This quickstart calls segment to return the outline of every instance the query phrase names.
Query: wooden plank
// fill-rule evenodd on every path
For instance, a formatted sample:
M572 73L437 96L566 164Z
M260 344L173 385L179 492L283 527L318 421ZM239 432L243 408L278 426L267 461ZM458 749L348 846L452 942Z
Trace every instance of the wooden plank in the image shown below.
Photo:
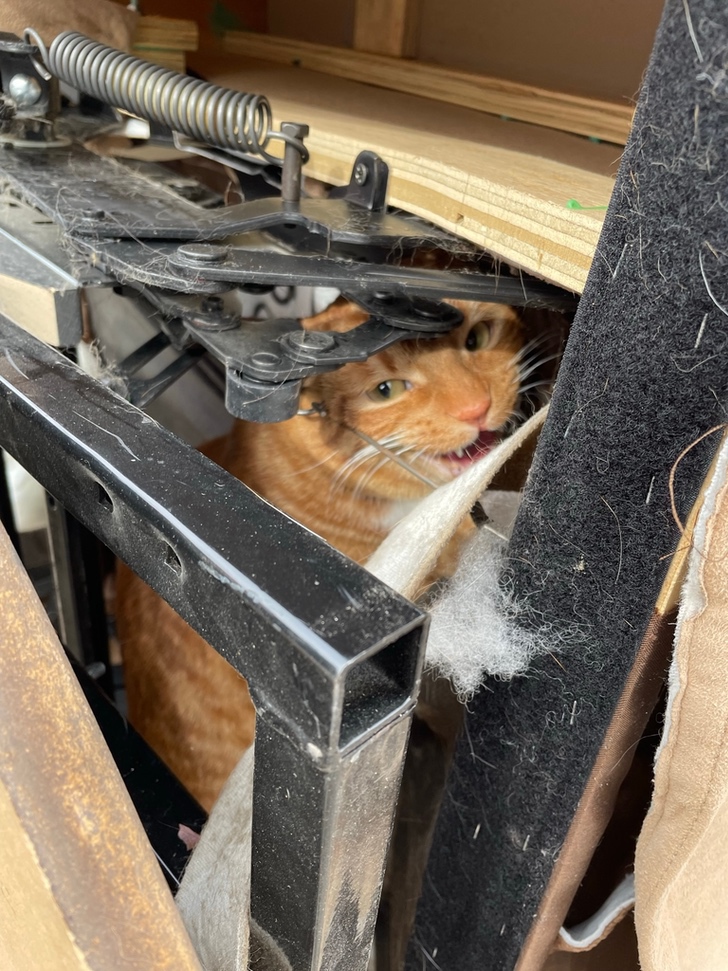
M231 32L225 35L225 48L231 52L260 59L297 66L343 78L420 96L493 114L624 145L630 130L633 111L629 105L577 96L415 61L403 61L395 58L247 32Z
M180 51L149 48L143 49L137 49L135 45L132 52L135 56L168 69L182 73L186 72L186 57L185 53Z
M501 120L481 113L391 91L385 99L378 89L308 71L258 62L241 65L238 58L195 59L195 68L217 83L240 90L265 93L271 101L276 122L291 120L308 123L312 130L307 142L312 156L305 173L337 186L349 181L354 157L364 148L375 151L390 165L389 201L483 247L503 260L571 290L581 292L594 253L604 216L603 209L570 210L566 202L576 198L583 206L605 207L611 195L618 156L614 148L551 130Z
M200 971L200 966L130 798L42 606L4 530L0 529L0 813L0 967L21 971L44 967L65 971L170 971Z
M198 49L199 41L199 29L197 23L191 20L154 16L141 16L138 21L133 37L133 46L135 50L140 51L148 48L181 51L192 51Z
M356 50L402 57L413 57L416 53L420 23L421 0L356 0L353 45Z

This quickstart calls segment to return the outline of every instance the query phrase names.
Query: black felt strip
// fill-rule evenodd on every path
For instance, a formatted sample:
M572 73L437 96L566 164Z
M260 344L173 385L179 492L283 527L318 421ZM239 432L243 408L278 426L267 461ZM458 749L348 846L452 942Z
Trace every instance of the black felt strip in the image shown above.
M669 472L685 448L726 417L728 315L728 79L724 68L728 46L728 7L723 0L668 0L602 237L564 358L548 421L538 448L510 550L514 586L533 623L552 625L554 657L543 655L528 676L509 683L490 682L471 703L442 808L407 961L409 969L510 971L515 965L654 606L672 553L681 538L670 511ZM675 501L683 521L697 495L719 437L716 433L690 451L677 467Z

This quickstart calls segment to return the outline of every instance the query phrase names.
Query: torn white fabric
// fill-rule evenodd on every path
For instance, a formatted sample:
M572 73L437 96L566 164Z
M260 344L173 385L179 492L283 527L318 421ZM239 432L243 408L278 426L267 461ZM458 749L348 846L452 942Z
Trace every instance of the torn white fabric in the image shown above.
M587 950L596 944L604 935L608 928L616 922L618 918L632 908L635 901L634 874L630 872L615 889L596 913L580 924L568 929L563 926L560 930L559 935L566 944L573 950Z
M548 405L542 408L514 433L456 479L437 489L419 503L411 513L403 518L387 537L366 564L368 570L405 597L412 597L417 594L461 522L500 469L516 451L540 429L548 412Z

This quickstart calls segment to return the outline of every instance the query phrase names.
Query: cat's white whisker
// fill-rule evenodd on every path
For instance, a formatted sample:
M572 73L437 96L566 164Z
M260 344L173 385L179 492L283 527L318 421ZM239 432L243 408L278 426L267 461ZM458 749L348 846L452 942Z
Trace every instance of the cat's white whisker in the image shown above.
M519 387L518 391L522 394L535 388L540 387L546 387L552 384L551 380L545 379L544 380L534 381L527 385Z
M543 358L541 358L532 363L525 369L519 369L519 375L520 381L522 381L541 366L551 361L556 360L562 355L558 354L554 354Z
M354 494L356 496L360 495L366 485L375 473L381 469L390 460L390 456L383 456L377 464L363 475L355 487Z

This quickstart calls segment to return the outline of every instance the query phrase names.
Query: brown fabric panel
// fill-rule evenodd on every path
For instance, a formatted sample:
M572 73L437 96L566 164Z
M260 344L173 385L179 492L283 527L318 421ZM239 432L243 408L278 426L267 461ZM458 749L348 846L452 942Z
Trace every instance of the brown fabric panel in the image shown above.
M78 952L95 971L200 971L200 966L132 802L48 618L19 559L0 524L0 785L6 810L10 805L37 867ZM17 969L46 968L29 958L27 963L14 965ZM9 909L0 885L0 911ZM0 966L4 971L2 937L0 929ZM38 934L45 932L42 924L36 924Z
M585 952L556 952L547 959L541 971L640 971L637 950L637 943L632 912L629 912L614 929L593 948Z
M704 539L696 533L697 555L693 560L677 634L675 666L679 681L670 710L665 742L656 764L654 798L637 846L635 873L636 889L635 919L640 941L640 957L644 971L717 971L728 965L728 778L728 581L728 487L724 471L714 510L707 521Z
M664 616L655 613L650 621L635 662L618 704L546 891L541 901L539 911L520 955L515 971L540 971L558 936L558 932L599 841L610 819L620 787L631 765L633 751L643 732L663 685L672 641L672 630Z
M76 30L108 45L127 51L131 49L132 36L139 14L108 0L94 0L93 4L85 0L7 0L0 0L0 25L2 30L22 35L25 28L31 27L37 30L46 44L50 44L56 35L66 30Z

